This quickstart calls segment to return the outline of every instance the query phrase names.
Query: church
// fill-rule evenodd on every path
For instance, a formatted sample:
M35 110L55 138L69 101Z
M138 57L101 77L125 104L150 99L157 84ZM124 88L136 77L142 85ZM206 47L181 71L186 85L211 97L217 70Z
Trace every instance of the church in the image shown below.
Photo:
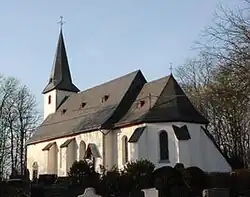
M196 166L208 172L224 172L231 171L231 167L207 130L208 121L195 109L172 74L153 81L146 81L140 69L86 90L80 91L72 81L62 30L61 29L58 42L53 65L48 82L42 93L44 97L44 120L27 143L27 167L30 172L30 179L40 174L56 174L60 176L66 176L74 161L88 159L92 161L97 171L103 166L110 170L114 165L121 169L127 162L141 159L148 159L158 168L164 166L173 166L177 163L182 163L186 166Z

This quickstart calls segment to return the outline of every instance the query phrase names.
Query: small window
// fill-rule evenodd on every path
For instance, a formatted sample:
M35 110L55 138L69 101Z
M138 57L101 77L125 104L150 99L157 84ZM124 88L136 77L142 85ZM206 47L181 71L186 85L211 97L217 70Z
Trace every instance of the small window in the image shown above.
M106 102L108 100L109 96L108 94L107 94L103 96L102 99L102 103Z
M145 101L143 100L139 101L137 104L137 108L141 108L145 105Z
M80 107L83 108L85 107L86 103L84 102L82 102Z
M159 137L160 147L160 161L167 161L169 160L169 156L168 141L168 135L166 131L165 130L161 130L163 131L160 131Z
M61 114L65 114L67 110L68 109L62 109Z
M48 104L51 104L51 95L49 95L48 98Z

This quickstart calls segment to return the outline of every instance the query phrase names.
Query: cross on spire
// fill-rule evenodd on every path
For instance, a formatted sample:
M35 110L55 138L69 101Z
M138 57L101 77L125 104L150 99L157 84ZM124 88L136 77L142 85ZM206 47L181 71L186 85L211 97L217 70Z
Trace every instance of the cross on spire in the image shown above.
M172 63L170 63L170 67L169 68L171 76L172 75L173 67L172 68Z
M63 16L60 16L60 21L57 23L60 24L60 28L62 29L62 27L65 22L64 20L63 22Z

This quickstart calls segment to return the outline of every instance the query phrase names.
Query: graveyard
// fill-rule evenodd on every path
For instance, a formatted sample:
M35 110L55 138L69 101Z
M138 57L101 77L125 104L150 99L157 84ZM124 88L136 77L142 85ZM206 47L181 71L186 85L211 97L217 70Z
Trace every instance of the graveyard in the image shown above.
M158 197L200 197L204 196L215 197L217 196L226 197L250 196L250 169L240 169L227 173L207 173L197 167L189 167L185 168L184 164L178 163L173 167L167 166L156 169L154 165L150 161L144 160L139 160L127 163L123 170L119 170L115 167L110 170L103 169L100 173L95 172L94 168L90 164L85 161L78 161L73 164L69 172L67 177L58 177L52 174L43 174L34 180L16 175L5 181L1 182L0 197L22 197L26 196L33 197L79 197L97 196L108 197Z

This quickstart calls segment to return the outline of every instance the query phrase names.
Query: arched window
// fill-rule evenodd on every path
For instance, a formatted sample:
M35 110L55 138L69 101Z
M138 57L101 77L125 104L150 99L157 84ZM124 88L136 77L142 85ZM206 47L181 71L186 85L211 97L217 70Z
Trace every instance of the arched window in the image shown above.
M86 145L84 141L81 141L79 147L79 160L84 160L86 149Z
M37 180L38 176L38 163L36 162L34 162L32 166L32 179L33 181Z
M160 147L160 158L161 162L163 160L169 160L169 156L168 143L168 135L166 131L165 130L161 130L163 131L160 131L159 137Z
M51 95L49 95L48 98L48 104L51 104Z
M122 163L124 164L128 162L128 140L127 136L123 136L122 139Z

